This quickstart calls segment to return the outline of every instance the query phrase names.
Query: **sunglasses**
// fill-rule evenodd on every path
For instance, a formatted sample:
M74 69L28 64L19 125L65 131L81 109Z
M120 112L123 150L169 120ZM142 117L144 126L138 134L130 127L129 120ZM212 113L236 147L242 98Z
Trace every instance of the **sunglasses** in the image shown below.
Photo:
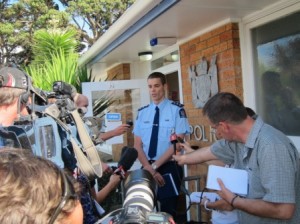
M61 212L63 208L69 199L77 200L78 199L78 195L76 193L73 185L71 181L67 176L61 169L60 171L61 178L62 182L63 190L62 198L59 204L55 210L49 222L49 224L53 224L58 216Z

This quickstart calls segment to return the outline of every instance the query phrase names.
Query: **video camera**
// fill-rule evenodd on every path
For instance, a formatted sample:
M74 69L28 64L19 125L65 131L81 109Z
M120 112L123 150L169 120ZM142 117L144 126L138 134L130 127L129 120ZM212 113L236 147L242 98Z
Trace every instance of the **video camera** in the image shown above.
M77 110L81 116L85 115L81 108L77 108L74 101L75 96L77 93L75 87L69 84L62 81L57 81L53 83L52 92L48 93L47 96L48 99L53 98L55 98L55 106L56 104L58 110L59 116L58 118L62 121L67 124L72 124L73 119L70 116L70 112L74 110ZM102 119L98 117L82 117L83 120L85 124L89 131L89 134L92 140L96 145L102 142L99 138L101 126L102 126Z
M48 92L46 95L48 100L52 98L56 99L55 100L55 103L57 106L60 112L59 119L68 124L71 122L70 113L68 112L75 110L76 108L73 98L77 92L74 86L71 85L62 81L55 81L52 86L52 92Z
M52 86L52 89L55 94L60 95L67 96L71 96L75 94L76 93L76 89L73 86L62 81L55 81Z
M72 135L81 148L81 141L77 139L78 131L74 120L71 116L72 111L76 110L75 104L73 98L76 93L76 89L71 85L61 81L57 81L53 83L53 88L51 92L40 90L43 95L47 99L40 105L38 101L32 100L28 108L31 114L26 116L21 115L20 119L10 126L2 128L0 131L0 141L1 145L18 147L31 150L34 154L48 159L52 161L62 168L66 166L73 169L76 165L75 155L70 144L70 136ZM89 134L93 136L93 131L90 127L86 125ZM52 104L49 103L50 99L54 99ZM32 99L35 99L33 92ZM61 123L65 123L62 127ZM68 164L66 165L65 160Z
M164 212L154 212L157 190L157 186L156 182L150 173L146 170L142 169L138 169L131 172L126 179L124 184L125 194L125 198L123 203L123 207L112 212L107 215L97 222L97 224L103 223L120 224L143 224L147 223L156 224L166 223L167 224L171 223L171 224L175 223L171 215Z

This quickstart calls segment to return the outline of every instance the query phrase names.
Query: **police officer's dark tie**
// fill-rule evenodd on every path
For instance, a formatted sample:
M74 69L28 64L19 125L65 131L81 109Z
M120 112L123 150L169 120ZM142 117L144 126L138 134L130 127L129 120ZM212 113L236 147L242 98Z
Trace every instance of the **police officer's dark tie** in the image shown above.
M159 123L159 109L156 105L155 111L156 109L156 111L153 122L152 132L150 142L149 148L148 155L150 158L154 158L156 156L157 148L158 137Z

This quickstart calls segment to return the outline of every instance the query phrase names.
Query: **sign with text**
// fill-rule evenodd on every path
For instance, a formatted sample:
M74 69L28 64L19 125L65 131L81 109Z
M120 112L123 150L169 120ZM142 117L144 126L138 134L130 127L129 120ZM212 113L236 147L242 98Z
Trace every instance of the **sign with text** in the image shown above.
M106 116L106 120L109 121L121 121L121 114L119 113L107 113Z
M119 113L107 113L105 116L105 132L110 131L116 128L121 125L122 125L121 116L121 114ZM116 136L110 139L106 140L106 144L112 145L113 144L123 144L123 135L118 135L120 136Z

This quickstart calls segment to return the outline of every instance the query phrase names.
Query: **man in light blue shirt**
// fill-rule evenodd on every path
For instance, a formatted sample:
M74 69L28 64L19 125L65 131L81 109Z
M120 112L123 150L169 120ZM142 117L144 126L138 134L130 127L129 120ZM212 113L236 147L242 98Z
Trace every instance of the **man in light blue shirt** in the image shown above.
M222 180L218 180L221 190L217 192L222 199L216 202L207 203L207 208L214 208L220 210L227 210L238 209L238 214L239 222L243 224L251 224L255 223L264 224L298 224L300 219L300 173L299 154L293 143L281 132L266 123L258 116L254 119L247 115L247 111L240 99L231 93L218 93L207 102L203 109L203 113L208 119L209 124L215 129L217 135L221 135L223 139L217 141L209 147L203 148L192 153L173 157L180 164L193 164L205 162L211 160L218 159L227 164L231 164L238 169L242 169L247 171L249 180L248 185L248 194L244 197L236 195L226 188ZM185 144L182 144L183 147L189 147Z
M170 140L171 134L184 138L190 131L186 114L182 104L165 99L165 94L167 86L165 75L158 72L154 72L148 76L147 81L152 103L139 109L133 132L134 134L134 146L138 152L138 157L144 169L150 172L160 187L164 186L165 182L162 174L171 173L179 192L180 186L182 175L182 168L180 167L174 162L170 160L174 152L174 146ZM161 211L171 214L176 221L177 196L168 198L163 197L158 193L158 199L161 205ZM159 121L155 121L156 107L159 112ZM158 129L157 137L152 137L153 133L153 129ZM148 152L154 149L154 152Z

